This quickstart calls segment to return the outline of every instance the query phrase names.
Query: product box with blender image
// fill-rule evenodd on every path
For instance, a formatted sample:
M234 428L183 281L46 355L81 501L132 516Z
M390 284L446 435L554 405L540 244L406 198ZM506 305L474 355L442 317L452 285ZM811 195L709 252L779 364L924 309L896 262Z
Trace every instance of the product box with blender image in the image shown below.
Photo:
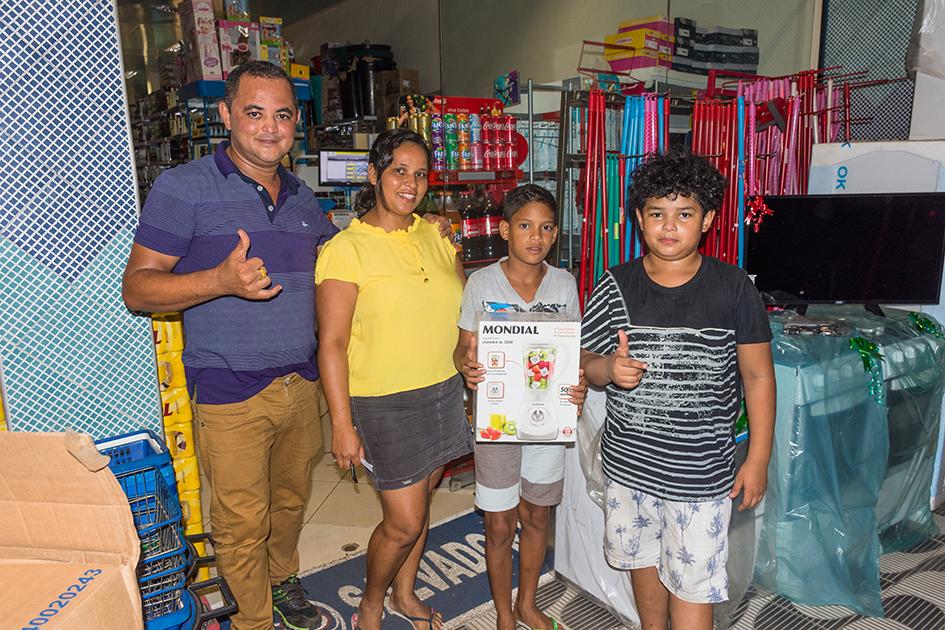
M579 363L580 323L564 313L484 313L478 324L477 352L478 360L485 368L485 380L478 385L475 410L477 442L571 442L575 441L577 409L569 400L569 388L578 382Z

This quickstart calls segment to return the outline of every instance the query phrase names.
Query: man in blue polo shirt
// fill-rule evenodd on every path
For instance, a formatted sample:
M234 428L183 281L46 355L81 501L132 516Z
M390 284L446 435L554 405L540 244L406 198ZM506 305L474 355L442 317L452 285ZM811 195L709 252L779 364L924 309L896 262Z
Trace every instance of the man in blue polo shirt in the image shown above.
M319 614L298 581L299 557L297 546L310 487L311 464L321 442L316 396L314 268L317 249L338 231L319 210L313 191L279 164L292 146L299 114L291 82L280 68L265 62L251 62L229 73L220 112L231 137L210 156L176 167L159 176L147 198L124 276L123 295L129 309L150 312L183 311L186 346L183 359L195 412L200 461L212 487L210 515L219 570L231 587L241 609L232 621L234 630L272 629L274 610L287 628L318 628Z

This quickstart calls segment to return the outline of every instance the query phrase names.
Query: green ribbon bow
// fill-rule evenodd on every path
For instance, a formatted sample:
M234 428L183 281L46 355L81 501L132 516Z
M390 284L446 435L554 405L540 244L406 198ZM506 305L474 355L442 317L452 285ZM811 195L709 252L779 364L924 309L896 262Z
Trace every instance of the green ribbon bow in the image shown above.
M885 388L880 364L884 359L876 344L862 337L851 337L849 345L852 350L858 353L863 363L864 371L871 375L868 387L869 393L878 404L884 404L885 400Z
M913 325L919 332L933 335L939 338L945 338L945 334L943 331L942 326L927 318L915 312L910 312L908 316Z

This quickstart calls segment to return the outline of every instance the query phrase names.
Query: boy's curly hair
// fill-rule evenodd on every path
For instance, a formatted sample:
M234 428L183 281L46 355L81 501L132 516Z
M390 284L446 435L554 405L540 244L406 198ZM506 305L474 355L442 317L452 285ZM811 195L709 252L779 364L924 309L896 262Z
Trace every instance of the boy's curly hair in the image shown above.
M633 209L643 209L647 199L679 195L686 197L692 196L701 206L704 212L719 209L727 186L727 180L704 157L694 155L683 149L672 149L668 154L651 156L634 170L629 195Z

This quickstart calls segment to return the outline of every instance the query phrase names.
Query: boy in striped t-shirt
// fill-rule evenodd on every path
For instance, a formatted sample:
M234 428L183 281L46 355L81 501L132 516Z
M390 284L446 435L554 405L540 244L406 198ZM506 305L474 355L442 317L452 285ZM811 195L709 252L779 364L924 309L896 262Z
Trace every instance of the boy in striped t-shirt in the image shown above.
M775 413L775 379L769 342L772 337L762 299L743 270L698 253L699 241L711 225L725 191L725 180L705 159L678 151L649 159L635 172L630 195L647 251L645 256L605 271L591 297L582 321L582 365L589 383L607 388L607 419L601 446L605 477L605 552L610 565L629 571L642 627L665 629L668 618L674 627L712 630L713 603L727 600L727 533L733 498L742 493L739 510L754 508L764 495ZM744 391L749 420L750 438L748 458L735 474L734 464L734 428Z

